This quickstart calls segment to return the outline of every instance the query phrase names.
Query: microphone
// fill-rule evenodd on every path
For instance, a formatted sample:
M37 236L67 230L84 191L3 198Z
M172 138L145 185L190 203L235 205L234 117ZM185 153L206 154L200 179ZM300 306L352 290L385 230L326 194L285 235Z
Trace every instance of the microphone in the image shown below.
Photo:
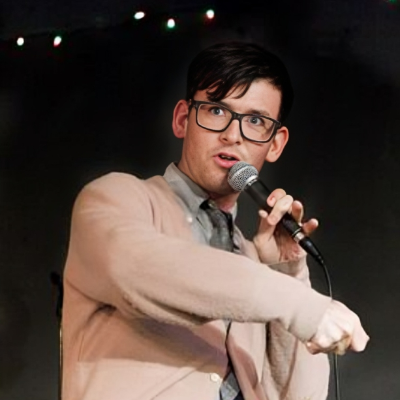
M240 161L234 164L230 169L228 176L228 184L236 191L241 192L243 191L250 195L260 208L269 212L273 209L268 205L266 201L271 192L258 178L258 172L255 167L245 162ZM289 213L285 213L280 222L284 227L293 239L296 242L309 254L319 262L323 264L324 262L321 254L309 237L305 234L301 227Z

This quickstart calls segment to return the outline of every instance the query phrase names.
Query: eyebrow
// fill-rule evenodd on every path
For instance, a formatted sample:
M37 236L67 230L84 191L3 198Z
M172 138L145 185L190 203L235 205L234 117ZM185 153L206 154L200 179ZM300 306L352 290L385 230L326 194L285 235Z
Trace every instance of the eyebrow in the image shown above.
M271 117L270 113L265 110L255 109L251 109L244 113L242 114L253 114L263 116ZM231 108L230 105L223 101L218 101L220 102L216 102L216 104L219 104L229 109Z

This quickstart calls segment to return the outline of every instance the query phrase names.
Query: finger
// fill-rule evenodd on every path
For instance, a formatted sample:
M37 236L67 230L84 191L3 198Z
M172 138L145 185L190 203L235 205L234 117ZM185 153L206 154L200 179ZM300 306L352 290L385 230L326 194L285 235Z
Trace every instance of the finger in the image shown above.
M347 336L343 338L343 339L336 343L335 350L334 348L334 353L338 355L344 355L349 347L351 343L352 340L350 336Z
M315 343L311 342L307 342L306 345L307 350L312 354L325 353L327 353L335 351L336 345L337 344L334 344L328 347L322 347Z
M293 200L292 196L288 195L285 195L285 196L277 200L274 206L269 214L268 219L269 224L274 225L276 225L281 219L284 214L289 212L290 213Z
M309 235L313 232L318 228L319 224L318 220L314 218L313 218L306 222L305 222L301 225L302 227L303 232L307 235Z
M268 221L268 216L269 214L264 210L259 210L258 212L260 219L258 234L259 236L261 235L262 236L262 240L265 241L269 240L274 234L275 229L276 227L275 225L271 225Z
M307 342L306 345L307 350L312 354L325 353L334 353L338 355L344 355L349 346L351 341L351 337L346 337L340 341L333 343L329 346L321 346L315 343L311 342Z
M319 348L325 351L331 349L335 347L336 343L340 342L344 337L352 336L343 328L342 324L338 325L337 321L330 319L332 318L327 318L324 320L323 329L318 330L320 331L310 339L310 342L314 344ZM348 323L345 320L343 324Z
M303 219L304 215L304 208L301 202L297 200L296 200L294 201L293 201L291 213L292 217L299 223L301 223Z
M321 349L315 344L311 342L307 342L306 345L307 350L312 354L316 354L321 352Z
M286 195L286 192L282 189L275 189L275 190L271 192L267 199L267 203L270 207L274 207L277 201Z

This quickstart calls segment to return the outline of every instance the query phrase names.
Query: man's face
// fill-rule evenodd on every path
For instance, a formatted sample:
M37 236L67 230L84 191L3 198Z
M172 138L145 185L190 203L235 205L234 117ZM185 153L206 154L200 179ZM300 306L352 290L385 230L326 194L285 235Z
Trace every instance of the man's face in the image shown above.
M182 157L178 165L180 169L214 198L230 195L234 192L227 182L227 178L230 167L237 161L243 161L252 165L260 170L265 160L272 162L278 158L287 140L287 131L285 127L279 129L274 139L267 143L257 143L249 141L240 135L239 120L234 120L224 132L213 132L196 125L196 111L193 107L188 115L188 107L186 102L182 101L177 104L175 109L173 126L175 135L184 139L183 144ZM235 98L240 92L240 88L234 91L221 101L228 108L239 113L257 113L277 119L281 102L281 92L265 80L258 80L253 82L249 89L243 97ZM205 91L197 91L193 100L209 101ZM225 157L233 157L236 161L230 161Z

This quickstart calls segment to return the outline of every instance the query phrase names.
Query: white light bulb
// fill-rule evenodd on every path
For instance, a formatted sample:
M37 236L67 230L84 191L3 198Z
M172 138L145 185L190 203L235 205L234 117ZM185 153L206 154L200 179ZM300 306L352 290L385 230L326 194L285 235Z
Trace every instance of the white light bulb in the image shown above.
M211 9L207 11L206 14L207 18L209 19L213 19L215 15L215 12Z
M61 36L56 36L54 39L53 44L56 48L57 47L61 44L62 40Z
M145 13L141 11L137 12L136 12L134 16L135 19L138 20L139 20L145 17Z
M172 18L170 18L167 22L167 27L170 28L174 28L175 26L175 20Z

